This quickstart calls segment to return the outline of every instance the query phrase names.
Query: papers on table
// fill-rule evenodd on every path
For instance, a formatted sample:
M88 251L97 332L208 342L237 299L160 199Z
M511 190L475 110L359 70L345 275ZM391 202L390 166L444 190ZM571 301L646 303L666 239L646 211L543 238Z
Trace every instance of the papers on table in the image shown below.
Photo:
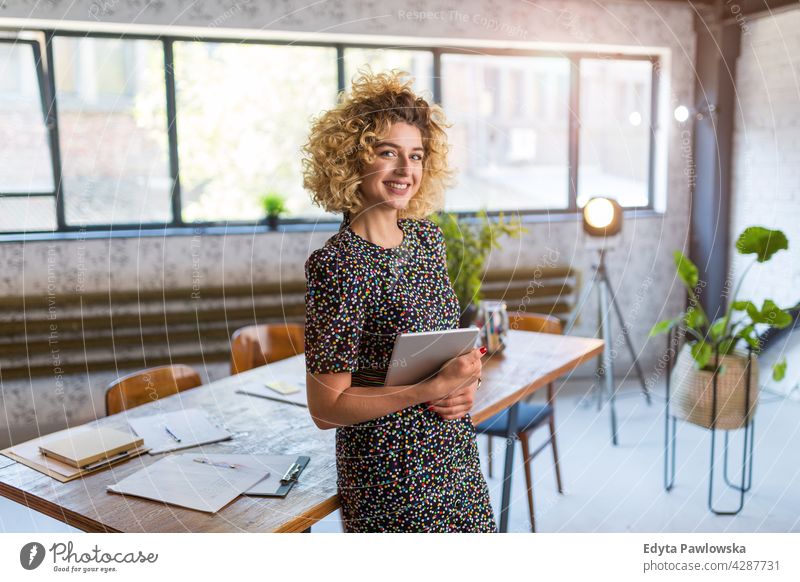
M107 463L112 459L127 455L143 446L143 439L138 438L127 430L121 431L106 427L102 427L84 431L70 431L63 438L50 441L40 445L40 451L46 456L75 467L83 469Z
M258 482L268 476L269 470L256 455L184 453L168 456L155 462L141 470L113 485L108 486L108 490L115 493L126 494L146 498L206 512L215 513ZM204 459L215 464L194 461L196 459Z
M128 419L129 424L138 435L144 439L146 446L150 447L149 453L152 455L225 440L233 436L228 431L213 424L207 414L199 409L184 409L174 412L160 413L149 416Z
M300 406L307 407L306 382L304 360L304 354L296 355L241 374L233 378L236 383L238 393L256 396Z
M238 393L245 394L297 405L307 407L307 397L305 387L305 383L301 386L297 384L292 385L298 390L288 394L282 394L271 387L272 382L261 382L254 380L237 390Z
M61 482L67 482L87 474L118 463L141 454L147 451L146 445L124 455L117 456L106 461L100 461L85 468L80 469L52 458L48 458L39 451L40 447L64 438L71 433L76 435L90 432L95 428L86 425L64 430L28 441L1 451L5 455L35 470L45 474Z

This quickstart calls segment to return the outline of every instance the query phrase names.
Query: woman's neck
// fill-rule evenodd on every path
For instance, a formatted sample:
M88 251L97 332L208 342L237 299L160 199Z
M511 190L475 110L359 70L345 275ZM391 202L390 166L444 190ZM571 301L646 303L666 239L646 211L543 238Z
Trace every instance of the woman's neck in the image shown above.
M387 248L398 246L402 243L404 236L403 230L399 228L398 221L399 213L395 210L380 212L375 209L368 211L363 211L355 216L351 217L350 224L350 228L359 236L374 244Z

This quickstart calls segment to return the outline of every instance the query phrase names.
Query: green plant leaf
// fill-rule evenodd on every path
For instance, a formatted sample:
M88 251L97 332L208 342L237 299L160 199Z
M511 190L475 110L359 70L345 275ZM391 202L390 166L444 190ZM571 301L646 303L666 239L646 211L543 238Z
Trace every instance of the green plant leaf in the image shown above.
M688 326L698 331L702 331L702 328L708 323L704 314L693 306L687 310L684 320Z
M709 330L709 335L713 340L717 340L721 338L725 330L726 326L726 318L720 318L712 324Z
M791 324L792 322L792 316L776 305L772 299L765 299L760 311L758 314L758 320L753 316L753 323L765 323L774 327L781 329Z
M773 365L773 370L772 377L774 381L779 382L785 377L786 370L787 366L787 362L785 358L777 363Z
M736 334L738 338L744 339L755 351L759 351L761 347L759 339L756 332L754 324L750 324L742 329L739 333Z
M694 359L700 369L705 368L711 357L712 350L710 345L704 341L695 343L691 347L691 352Z
M739 237L736 243L736 248L740 254L757 254L757 261L762 263L768 261L777 251L781 250L788 249L788 240L783 232L779 230L772 230L757 226L753 226L744 230Z
M719 351L720 355L727 355L731 353L734 348L738 338L729 338L724 340L719 343Z
M752 308L752 309L756 309L756 306L750 301L735 301L732 305L732 309L738 311L747 311Z
M655 336L669 331L676 324L676 320L672 319L668 319L657 323L652 327L649 333L649 336Z
M517 238L528 229L521 226L519 217L509 221L503 216L499 216L495 223L489 218L485 210L481 209L476 214L481 221L477 224L459 219L457 214L444 212L431 215L431 220L438 225L442 232L446 248L446 259L448 275L462 311L466 310L470 304L478 301L482 298L481 287L487 257L493 248L501 249L500 240L505 235Z
M674 259L678 275L684 284L691 289L694 289L698 282L698 270L694 263L684 255L681 251L678 250L674 252Z

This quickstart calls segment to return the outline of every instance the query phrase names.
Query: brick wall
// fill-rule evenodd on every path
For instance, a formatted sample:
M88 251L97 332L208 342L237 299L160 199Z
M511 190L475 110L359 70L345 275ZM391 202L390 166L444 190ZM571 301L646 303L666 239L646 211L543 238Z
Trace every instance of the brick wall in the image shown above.
M789 251L781 251L766 265L756 265L742 288L739 296L759 301L770 297L782 306L792 305L800 300L800 8L751 21L742 37L741 55L737 63L737 94L740 110L736 118L733 160L733 195L731 231L731 272L735 281L752 258L737 256L734 246L736 237L746 226L759 225L782 230L789 238Z

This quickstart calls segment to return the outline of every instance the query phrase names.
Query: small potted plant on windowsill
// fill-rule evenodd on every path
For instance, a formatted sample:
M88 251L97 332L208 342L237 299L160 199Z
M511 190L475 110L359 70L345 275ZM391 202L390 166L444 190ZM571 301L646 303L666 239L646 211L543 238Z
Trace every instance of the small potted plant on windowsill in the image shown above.
M271 190L261 198L261 203L266 215L266 221L270 230L277 230L279 219L281 215L287 211L285 197L273 190Z
M442 229L447 250L447 266L449 278L458 299L461 314L459 324L461 328L469 327L474 321L477 314L477 304L481 298L480 288L487 258L492 248L500 249L499 239L507 235L518 239L521 232L527 232L526 228L522 227L518 218L506 221L503 212L499 213L497 222L490 220L485 210L481 209L477 214L482 223L475 225L459 219L455 213L443 213L432 215L431 219Z
M778 307L772 299L765 299L760 307L751 301L739 300L738 295L743 281L754 264L767 262L777 251L788 248L788 241L783 232L754 226L744 230L737 240L736 249L741 254L753 254L757 257L745 268L740 277L725 313L711 322L699 301L696 289L699 283L698 268L679 251L675 251L674 258L678 275L689 292L689 308L677 317L657 323L650 331L651 336L666 332L676 326L681 326L686 333L686 343L679 353L672 375L673 395L677 416L701 426L728 429L740 428L748 423L755 410L759 383L757 360L750 361L750 395L746 396L748 345L756 355L761 351L761 339L758 328L783 328L791 324L792 318L787 311ZM777 381L782 379L786 370L786 359L773 365L773 378ZM717 379L716 418L712 423L713 389L714 375ZM749 410L745 410L744 402L749 402Z

